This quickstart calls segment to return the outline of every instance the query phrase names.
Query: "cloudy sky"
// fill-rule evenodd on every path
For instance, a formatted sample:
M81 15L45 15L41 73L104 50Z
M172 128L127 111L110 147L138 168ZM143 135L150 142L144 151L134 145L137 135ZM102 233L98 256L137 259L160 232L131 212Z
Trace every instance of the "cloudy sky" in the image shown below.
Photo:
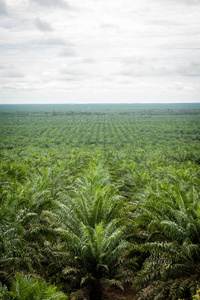
M95 103L99 102L106 103L122 102L127 103L144 102L200 102L200 0L57 0L0 0L0 103Z

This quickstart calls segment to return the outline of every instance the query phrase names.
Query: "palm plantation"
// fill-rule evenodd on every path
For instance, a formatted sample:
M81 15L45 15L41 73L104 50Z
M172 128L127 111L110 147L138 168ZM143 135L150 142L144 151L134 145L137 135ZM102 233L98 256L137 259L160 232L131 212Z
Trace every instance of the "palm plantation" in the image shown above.
M38 299L43 300L52 299L89 300L132 299L192 300L200 288L200 198L199 139L199 120L200 110L166 110L162 109L134 111L123 111L119 108L114 112L96 111L57 112L56 117L46 112L20 112L6 115L0 113L0 123L2 127L0 148L0 299L19 300Z

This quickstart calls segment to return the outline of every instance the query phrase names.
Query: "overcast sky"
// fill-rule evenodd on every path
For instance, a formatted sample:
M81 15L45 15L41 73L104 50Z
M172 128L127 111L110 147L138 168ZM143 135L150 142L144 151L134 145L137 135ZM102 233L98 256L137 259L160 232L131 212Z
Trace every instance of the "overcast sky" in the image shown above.
M200 0L54 0L0 0L0 103L95 103L99 102L106 103L122 102L126 103L147 102L200 102Z

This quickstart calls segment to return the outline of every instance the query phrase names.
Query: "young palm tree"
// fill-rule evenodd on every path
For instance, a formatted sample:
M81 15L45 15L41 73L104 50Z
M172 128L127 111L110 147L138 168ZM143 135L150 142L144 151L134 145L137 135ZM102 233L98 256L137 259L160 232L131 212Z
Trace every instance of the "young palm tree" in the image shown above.
M200 281L200 226L200 207L198 194L193 187L188 191L184 191L184 186L170 187L166 190L160 193L149 194L146 200L140 202L140 207L145 213L139 217L139 222L145 224L150 233L149 240L143 246L143 251L148 251L149 255L137 277L134 283L141 289L138 299L171 299L175 300L180 299L191 299L195 294Z
M58 291L56 287L48 284L44 281L40 281L29 277L24 277L19 273L15 274L15 278L12 283L11 287L11 291L8 291L6 287L0 286L0 299L5 300L58 300L66 300L67 296L63 293Z
M68 262L68 266L62 271L68 280L76 280L76 291L72 295L72 299L78 299L84 295L89 295L90 300L98 300L102 299L103 292L111 286L115 286L123 290L123 284L129 280L131 281L133 274L131 270L127 268L127 263L125 259L127 252L130 247L129 243L123 240L124 231L122 225L121 227L115 219L105 226L101 222L93 228L85 225L80 221L79 224L79 235L71 231L64 231L60 232L66 243L66 247L70 254L71 258Z
M92 299L100 300L104 290L114 285L122 289L124 280L132 280L133 273L125 262L125 257L130 246L125 240L125 226L122 220L126 212L126 206L123 198L117 195L117 190L111 185L108 172L100 165L91 164L89 170L80 175L74 183L74 189L57 202L58 208L59 223L60 227L57 230L61 238L61 243L65 243L65 248L68 253L68 263L63 272L65 278L74 283L74 289L76 289L71 299L81 299L85 293ZM129 263L133 261L129 258Z
M117 187L111 184L109 174L107 170L100 164L92 163L89 168L84 172L80 174L78 178L74 182L74 187L69 191L67 195L63 195L57 203L59 208L58 212L60 216L64 221L65 225L71 227L70 222L76 222L76 220L80 220L84 224L93 228L95 227L95 225L101 222L107 223L115 218L122 217L125 213L126 208L124 198L117 194Z
M51 191L42 189L38 182L31 178L23 185L17 182L15 184L15 194L13 191L13 186L11 191L4 195L1 201L0 214L0 263L0 279L3 282L8 282L14 275L15 271L26 270L31 270L39 267L42 260L42 254L41 250L44 248L46 240L55 241L55 236L53 228L54 225L50 223L47 216L47 212L53 209L54 202L51 196ZM40 185L44 186L44 182Z

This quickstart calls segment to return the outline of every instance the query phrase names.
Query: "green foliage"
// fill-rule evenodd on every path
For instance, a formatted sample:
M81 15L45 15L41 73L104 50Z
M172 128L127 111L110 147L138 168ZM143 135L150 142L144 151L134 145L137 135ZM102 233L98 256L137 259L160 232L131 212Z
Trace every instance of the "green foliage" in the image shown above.
M59 300L65 300L69 298L61 292L59 292L55 286L47 284L45 281L40 281L26 276L24 277L19 273L17 273L11 287L11 291L7 291L6 287L0 286L0 299L11 300L54 300L52 299Z
M21 106L3 107L4 111L0 114L0 279L2 283L1 292L5 299L19 299L13 282L25 286L37 286L31 275L36 274L70 294L71 299L101 299L103 295L108 298L111 291L124 290L124 296L133 283L138 299L191 299L198 296L200 261L200 208L199 204L200 186L199 141L200 126L199 117L200 113L199 105L128 105L111 105L45 106L31 107ZM21 277L14 279L16 271L29 275Z
M73 299L79 298L80 292L90 296L90 299L100 299L103 292L111 286L115 286L123 290L123 282L129 279L131 281L132 270L125 270L125 256L130 248L130 244L124 240L125 226L123 220L126 210L124 199L116 194L117 190L110 182L109 175L100 163L96 164L92 163L74 182L74 188L69 191L69 195L57 202L59 216L60 226L57 230L57 232L65 243L65 248L69 253L70 258L62 272L67 280L75 283L77 291L73 293ZM126 262L126 268L129 263Z
M166 288L167 294L170 299L186 298L195 295L198 283L198 279L200 275L200 249L199 244L200 240L199 199L198 195L193 188L185 192L181 184L177 190L177 186L168 188L168 194L164 193L157 196L155 192L150 199L147 198L139 201L140 205L149 217L149 223L147 227L151 234L147 242L143 246L143 251L148 251L150 255L143 265L143 269L139 272L135 282L140 288L144 288L143 295L150 285L151 287L151 294L148 294L148 298L138 298L150 299L159 293L159 299L166 297ZM155 282L160 281L159 288ZM141 216L138 223L142 222Z

